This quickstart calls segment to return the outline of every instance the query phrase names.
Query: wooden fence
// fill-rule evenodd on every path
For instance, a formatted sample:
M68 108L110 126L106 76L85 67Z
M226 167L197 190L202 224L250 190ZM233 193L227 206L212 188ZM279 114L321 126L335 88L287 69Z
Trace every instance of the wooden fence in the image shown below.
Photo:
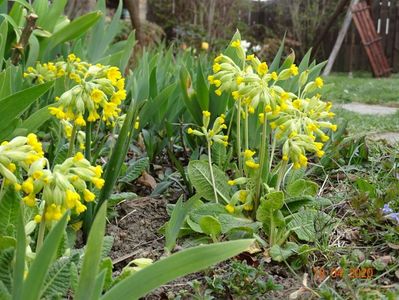
M388 60L388 63L393 72L399 72L399 0L377 0L372 2L371 10L375 28L382 39L382 47ZM353 22L345 39L334 68L337 71L346 71L371 70L370 64L363 46L358 32ZM329 39L326 41L325 46L332 44L335 33L336 32L330 34Z
M393 72L399 72L399 0L370 0L367 2L371 3L371 11L375 27L382 40L382 46L388 60L389 66ZM352 22L333 68L334 71L348 72L349 71L371 71L371 67L360 37L353 22ZM290 31L290 23L288 19L284 20L276 20L274 12L271 6L258 11L253 12L252 22L256 21L264 25L272 30L277 21L287 23L287 30ZM338 35L339 26L336 26L330 31L324 40L317 54L319 60L327 59Z

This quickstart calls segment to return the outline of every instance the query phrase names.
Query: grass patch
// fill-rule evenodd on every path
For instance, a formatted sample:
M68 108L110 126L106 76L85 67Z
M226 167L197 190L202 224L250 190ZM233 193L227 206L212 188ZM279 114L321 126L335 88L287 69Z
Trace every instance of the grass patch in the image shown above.
M346 109L338 109L333 109L338 118L342 118L348 121L348 128L349 134L362 134L374 132L378 132L399 131L399 112L391 115L380 116L368 115L363 115L345 110Z
M355 78L349 78L346 73L335 73L325 78L325 84L322 93L326 99L339 103L352 102L357 102L373 104L379 103L382 104L388 104L399 105L399 75L394 75L389 78L383 78L379 79L373 78L370 74L364 73L355 74Z

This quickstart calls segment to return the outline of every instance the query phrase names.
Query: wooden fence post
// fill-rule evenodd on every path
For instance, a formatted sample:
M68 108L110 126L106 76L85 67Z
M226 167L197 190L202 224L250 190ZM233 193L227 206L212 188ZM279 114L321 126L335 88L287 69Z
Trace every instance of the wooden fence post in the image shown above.
M341 47L346 34L351 23L352 17L351 7L359 2L359 0L352 0L350 4L341 29L339 33L335 44L329 57L327 65L323 73L324 76L328 76L330 73L332 69L333 65Z

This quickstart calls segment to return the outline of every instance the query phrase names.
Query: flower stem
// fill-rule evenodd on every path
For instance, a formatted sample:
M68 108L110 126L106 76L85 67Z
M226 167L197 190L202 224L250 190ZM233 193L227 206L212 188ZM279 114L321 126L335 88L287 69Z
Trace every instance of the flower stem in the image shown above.
M267 122L266 113L264 119L264 120L262 128L262 132L260 150L260 163L257 180L256 183L255 205L254 210L256 211L257 208L259 204L260 199L261 187L263 176L263 172L265 165L265 159L267 148Z
M245 122L244 126L245 126L244 132L245 138L245 149L249 149L249 128L248 117L249 119L248 110L248 105L245 105Z
M92 124L94 123L88 122L86 126L85 135L85 158L89 161L91 161L91 148L92 130Z
M70 141L69 142L69 146L68 150L67 157L71 157L74 151L74 146L77 133L77 126L75 125L73 125L73 127Z
M41 221L39 225L39 229L37 239L36 248L36 252L37 254L42 245L44 240L45 226L45 214L47 207L47 205L45 205L42 216Z
M216 203L218 203L218 199L216 186L214 176L212 165L211 152L211 143L212 142L208 141L208 160L210 171L211 178L214 194Z
M239 176L241 176L243 168L241 156L241 112L241 100L240 98L237 102L237 117L236 121L237 131L236 136L237 134L237 139L236 143L237 147L238 165L239 169Z

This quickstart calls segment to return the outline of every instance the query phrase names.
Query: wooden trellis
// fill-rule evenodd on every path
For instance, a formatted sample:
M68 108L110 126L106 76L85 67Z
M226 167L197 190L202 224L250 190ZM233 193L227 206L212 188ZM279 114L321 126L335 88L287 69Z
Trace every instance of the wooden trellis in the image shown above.
M390 68L382 46L381 38L378 34L375 28L373 20L371 16L369 7L366 2L360 2L352 6L353 19L360 36L364 48L366 52L372 68L373 72L376 77L380 77L389 76L391 72L391 68Z

